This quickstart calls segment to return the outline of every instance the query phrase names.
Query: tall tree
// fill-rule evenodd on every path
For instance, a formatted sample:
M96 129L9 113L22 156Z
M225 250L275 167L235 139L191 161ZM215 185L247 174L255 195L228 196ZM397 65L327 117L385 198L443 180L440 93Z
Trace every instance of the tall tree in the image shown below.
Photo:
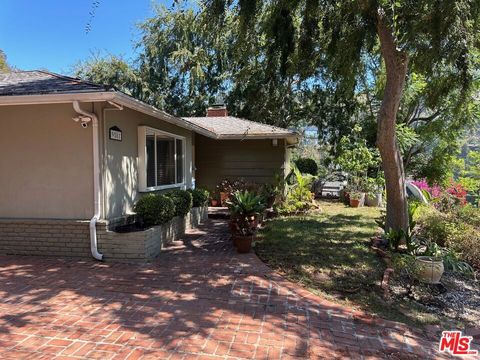
M280 0L259 1L203 0L214 21L210 22L221 29L226 9L235 12L243 36L238 39L240 46L248 37L249 30L258 28L255 24L262 23L263 34L270 44L267 59L271 69L277 69L280 76L296 74L300 77L312 76L319 77L326 73L338 83L342 94L347 97L355 97L355 91L364 72L364 57L380 50L381 62L385 69L385 80L381 104L377 114L377 142L385 174L387 195L387 229L405 229L409 226L405 188L405 175L402 157L396 134L397 117L403 94L405 84L410 74L415 73L425 78L428 83L436 88L437 98L455 93L458 103L457 108L462 108L466 97L470 96L474 60L479 51L480 15L480 2L473 0L417 0L413 1L375 0L300 0L296 1Z
M7 72L11 70L9 64L8 66L7 59L5 54L1 49L0 52L0 72Z

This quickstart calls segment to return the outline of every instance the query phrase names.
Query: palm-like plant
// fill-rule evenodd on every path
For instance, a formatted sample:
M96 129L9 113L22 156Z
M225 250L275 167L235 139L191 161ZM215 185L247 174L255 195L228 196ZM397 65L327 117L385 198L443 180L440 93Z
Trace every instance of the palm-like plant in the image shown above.
M263 198L261 196L249 191L245 190L246 191L238 191L234 192L227 204L232 215L242 217L248 218L259 214L265 210L265 206Z
M257 227L256 217L264 211L266 207L264 203L263 197L260 196L252 192L246 190L244 191L237 191L233 193L227 204L229 208L232 218L231 226L233 231L244 236L248 236L253 235Z

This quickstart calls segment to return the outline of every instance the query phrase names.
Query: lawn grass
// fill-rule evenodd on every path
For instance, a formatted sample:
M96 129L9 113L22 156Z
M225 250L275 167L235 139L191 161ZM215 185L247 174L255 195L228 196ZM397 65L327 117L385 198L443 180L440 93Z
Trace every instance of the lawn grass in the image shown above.
M379 230L374 220L379 215L379 210L375 208L351 208L339 202L319 202L323 212L314 215L279 218L269 221L265 229L260 232L254 249L262 260L292 281L299 283L313 292L332 300L358 308L387 319L418 325L437 322L436 320L418 313L416 309L402 304L390 305L384 301L380 286L383 273L386 267L384 261L370 249L370 238Z

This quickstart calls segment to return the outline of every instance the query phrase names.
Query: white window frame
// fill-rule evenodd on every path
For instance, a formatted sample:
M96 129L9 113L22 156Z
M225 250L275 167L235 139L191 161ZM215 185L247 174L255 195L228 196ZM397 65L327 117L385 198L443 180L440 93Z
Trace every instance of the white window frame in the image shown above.
M186 179L187 175L186 170L186 138L178 135L147 126L138 126L138 165L139 187L139 192L148 192L181 187L179 188L186 189ZM156 135L165 135L174 139L174 150L175 172L175 181L177 181L177 140L182 140L183 168L183 182L174 184L154 186L147 187L147 162L146 164L147 157L146 138L147 132ZM157 142L155 137L155 183L157 183L157 149L156 151Z

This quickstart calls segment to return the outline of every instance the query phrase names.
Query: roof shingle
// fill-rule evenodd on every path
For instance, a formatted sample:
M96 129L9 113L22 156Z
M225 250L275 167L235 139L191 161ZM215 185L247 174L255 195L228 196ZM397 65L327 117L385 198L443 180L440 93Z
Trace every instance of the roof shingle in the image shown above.
M102 85L95 84L90 82L45 71L35 70L33 71L15 71L7 73L0 73L0 96L35 95L49 94L70 93L95 92L102 92L112 90Z
M244 119L228 116L223 117L215 116L210 117L184 117L183 119L192 124L203 128L213 133L219 138L233 138L272 137L272 138L293 137L298 136L298 134L292 131L285 129Z

